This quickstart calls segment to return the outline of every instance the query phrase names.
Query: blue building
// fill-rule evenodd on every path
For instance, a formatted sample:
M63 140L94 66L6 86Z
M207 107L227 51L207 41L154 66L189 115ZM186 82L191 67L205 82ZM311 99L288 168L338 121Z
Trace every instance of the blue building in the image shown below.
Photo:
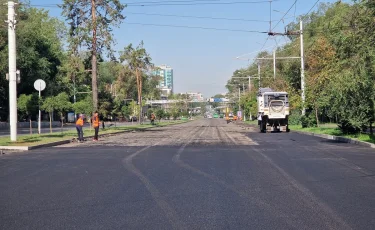
M158 89L159 87L162 92L162 96L166 96L170 95L173 91L173 69L169 66L165 65L162 65L157 67L157 71L156 69L153 74L161 77L160 84L159 82Z

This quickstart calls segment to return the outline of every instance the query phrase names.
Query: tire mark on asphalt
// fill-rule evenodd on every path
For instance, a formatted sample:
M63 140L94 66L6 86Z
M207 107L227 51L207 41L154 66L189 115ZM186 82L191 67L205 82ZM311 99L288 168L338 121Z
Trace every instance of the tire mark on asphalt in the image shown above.
M173 228L174 229L185 229L185 224L179 219L177 214L175 210L171 207L163 196L153 183L134 165L132 161L134 157L156 145L163 143L166 141L171 141L170 137L167 137L156 143L147 146L135 152L127 157L123 159L124 166L132 173L136 175L144 185L150 193L154 200L157 204L162 210L166 216ZM193 127L191 132L188 134L194 133L196 128L197 127ZM179 133L183 135L185 133Z
M189 141L182 146L181 146L176 155L171 159L181 167L194 173L204 177L210 180L215 183L220 185L238 195L242 198L246 198L249 202L255 205L261 209L269 213L271 216L274 215L279 218L283 218L285 220L287 216L283 213L276 210L269 204L257 199L249 194L245 192L238 190L233 186L229 185L222 180L212 175L202 171L186 163L181 160L181 156L184 150L189 143ZM299 226L294 221L290 220L285 222L290 228L299 229L295 226ZM232 140L236 146L236 141L226 133L224 129L221 127L227 137ZM193 138L189 139L192 140Z
M225 144L226 145L229 143L225 140L224 139L222 136L218 126L216 126L217 133L219 138L220 142Z
M278 218L282 218L289 227L295 229L299 229L300 224L293 220L289 218L288 217L285 213L281 211L276 209L270 204L264 201L259 200L255 200L256 203L259 207L268 212L272 215L272 214L276 216ZM222 128L222 129L224 133L232 143L232 144L236 146L239 145L237 141L229 134L226 132L224 128ZM245 153L248 153L248 150L242 149ZM252 197L248 197L249 199L254 200L254 198ZM240 192L238 193L242 193L244 192ZM247 195L246 192L245 195Z
M320 217L320 219L326 224L329 229L352 229L342 218L338 216L336 212L331 209L327 204L317 198L309 189L305 187L301 184L284 170L274 162L274 161L261 151L251 146L251 150L258 153L261 156L279 172L292 186L294 190L298 191L300 195L300 199L308 206L310 210L314 210L316 215Z
M340 165L348 168L361 174L365 176L369 176L374 174L374 172L370 170L364 168L354 163L347 159L327 150L318 148L314 146L309 146L309 147L302 145L299 142L300 147L304 148L303 149L312 153L316 153L310 149L313 148L316 150L323 152L328 155L334 156L334 158L330 158L329 160L336 163Z

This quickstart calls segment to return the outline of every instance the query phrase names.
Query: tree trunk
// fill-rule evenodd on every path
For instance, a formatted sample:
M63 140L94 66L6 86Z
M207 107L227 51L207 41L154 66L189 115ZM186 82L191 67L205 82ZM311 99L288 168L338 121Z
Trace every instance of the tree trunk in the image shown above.
M31 116L29 116L30 130L30 135L32 135L32 121Z
M315 115L316 117L317 127L319 127L319 120L318 111L318 107L315 107Z
M63 134L63 113L60 113L61 125L61 131Z
M93 106L93 110L97 112L98 106L98 97L97 78L97 36L96 31L97 33L96 16L96 7L95 0L91 0L91 7L93 28L92 37L92 86Z
M139 76L140 87L139 92L140 90L140 110L141 120L142 118L141 124L143 124L143 113L142 109L143 111L142 107L143 109L142 104L142 76L143 75Z
M52 113L49 113L50 121L50 133L52 133Z
M138 123L141 124L141 105L142 107L141 100L141 90L140 92L141 87L139 73L137 68L136 71L136 76L137 86L138 98L139 108Z

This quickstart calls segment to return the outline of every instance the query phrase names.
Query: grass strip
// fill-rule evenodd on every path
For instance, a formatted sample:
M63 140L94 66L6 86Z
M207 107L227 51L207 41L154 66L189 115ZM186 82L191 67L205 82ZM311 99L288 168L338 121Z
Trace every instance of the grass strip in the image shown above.
M346 134L342 133L340 129L338 128L336 124L325 124L318 127L313 127L303 128L299 125L290 125L290 128L293 132L293 130L298 131L309 132L319 134L324 134L343 137L350 138L357 140L375 144L375 135L368 134L366 133L350 134Z

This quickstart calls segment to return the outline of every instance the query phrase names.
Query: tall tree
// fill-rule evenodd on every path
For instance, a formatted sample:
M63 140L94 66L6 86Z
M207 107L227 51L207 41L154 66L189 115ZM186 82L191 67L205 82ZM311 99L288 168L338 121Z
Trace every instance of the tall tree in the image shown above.
M153 66L151 62L151 58L144 47L143 46L143 40L135 49L132 44L130 44L126 47L123 49L125 50L120 53L121 54L120 59L121 62L126 62L136 78L138 95L139 111L140 111L139 116L139 122L141 122L142 110L142 84L143 74Z
M73 47L77 45L87 47L91 54L91 66L92 86L93 106L94 110L98 110L98 88L97 65L97 56L108 50L108 54L112 54L111 46L113 42L112 31L112 26L118 26L125 17L123 16L122 11L126 5L121 4L119 0L64 0L63 5L62 3L63 14L67 19L71 27L70 32L70 43L74 44Z

